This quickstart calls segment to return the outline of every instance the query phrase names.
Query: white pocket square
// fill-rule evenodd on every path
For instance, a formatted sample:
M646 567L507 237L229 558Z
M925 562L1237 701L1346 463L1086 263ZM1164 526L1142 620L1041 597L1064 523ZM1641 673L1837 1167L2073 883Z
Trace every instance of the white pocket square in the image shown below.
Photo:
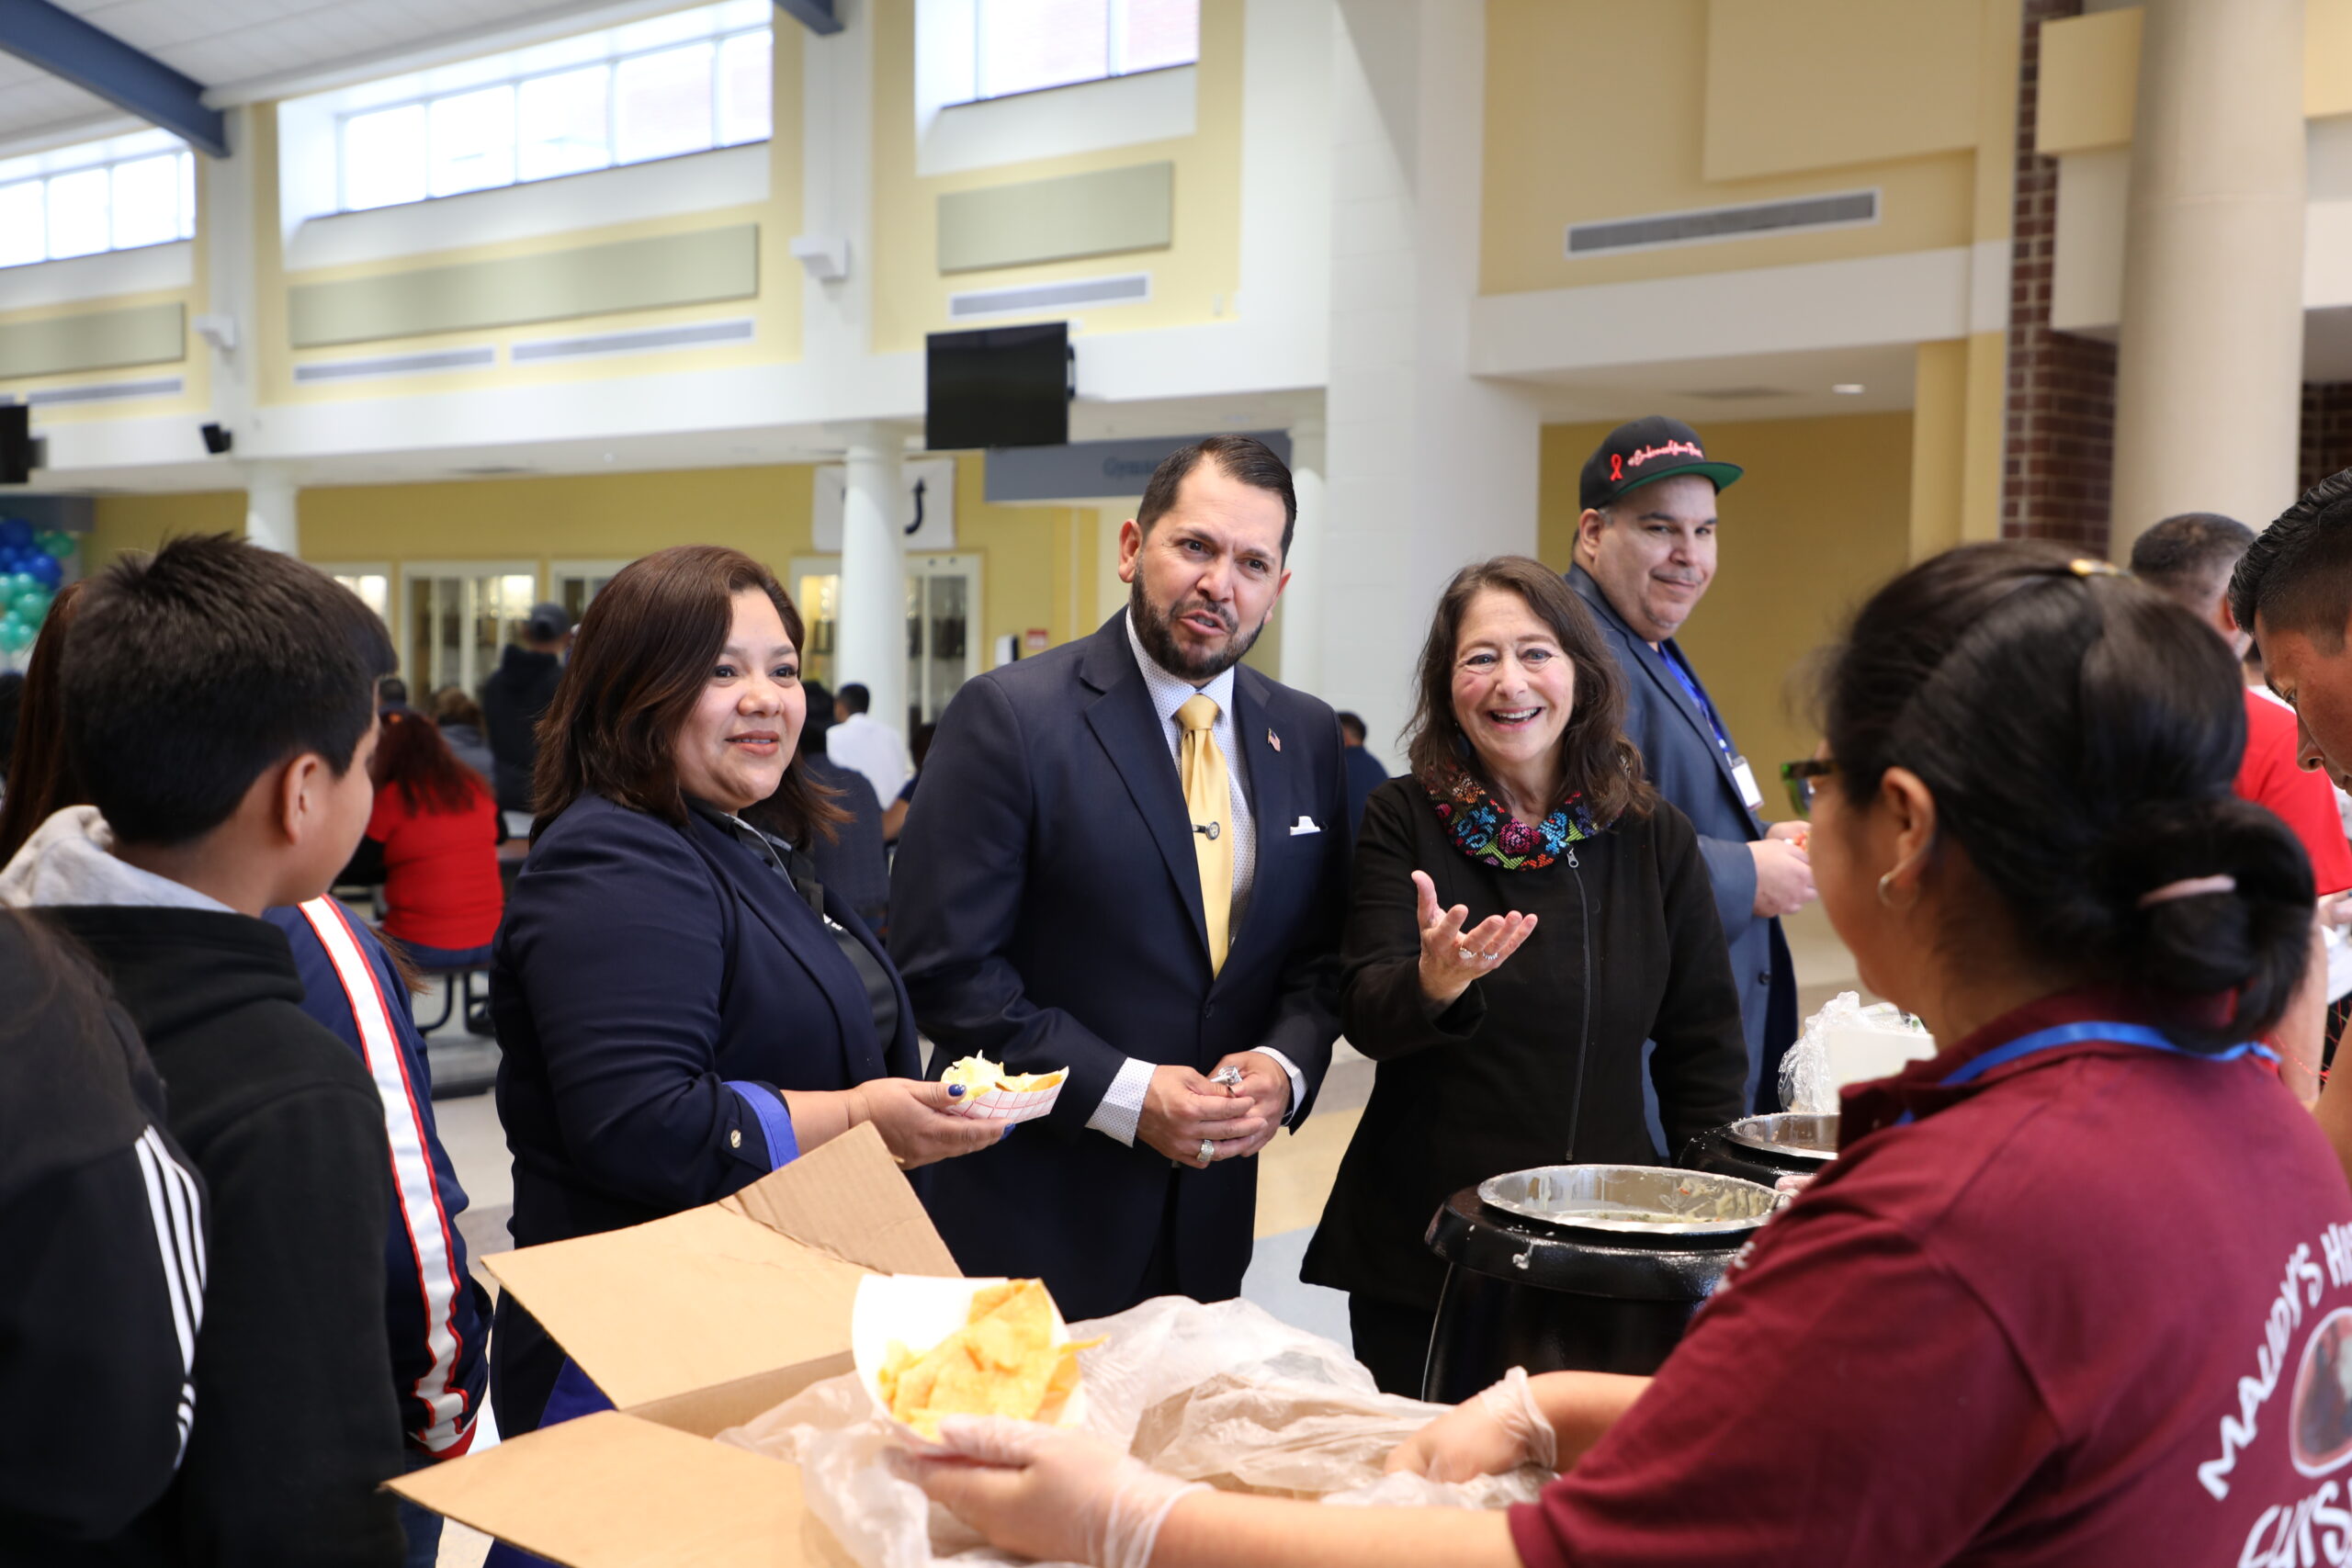
M1290 827L1289 831L1291 836L1320 833L1323 829L1308 817L1302 815L1298 821Z

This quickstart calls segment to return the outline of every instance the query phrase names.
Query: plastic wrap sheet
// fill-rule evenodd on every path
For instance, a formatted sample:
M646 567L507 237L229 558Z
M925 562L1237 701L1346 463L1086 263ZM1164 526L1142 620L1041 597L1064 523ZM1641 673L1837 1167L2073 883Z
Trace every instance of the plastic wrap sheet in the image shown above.
M1085 1427L1169 1474L1229 1490L1350 1505L1493 1508L1532 1499L1547 1476L1534 1468L1455 1485L1380 1472L1388 1451L1442 1408L1382 1393L1340 1345L1283 1325L1250 1303L1205 1304L1163 1297L1114 1316L1071 1326L1075 1337L1106 1339L1080 1359L1087 1393ZM718 1440L801 1465L807 1504L862 1568L919 1568L1024 1561L995 1551L888 1469L883 1456L895 1445L887 1423L854 1374L818 1383L753 1421L720 1434Z

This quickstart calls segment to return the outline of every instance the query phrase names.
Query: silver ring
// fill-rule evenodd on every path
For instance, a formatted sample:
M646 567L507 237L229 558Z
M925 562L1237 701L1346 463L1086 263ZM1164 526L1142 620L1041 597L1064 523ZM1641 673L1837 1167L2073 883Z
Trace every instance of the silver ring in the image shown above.
M1197 1159L1204 1165L1213 1162L1215 1148L1212 1141L1204 1137L1200 1141L1197 1153Z
M1458 960L1464 963L1475 963L1479 961L1482 955L1476 951L1467 947L1458 947L1457 952Z

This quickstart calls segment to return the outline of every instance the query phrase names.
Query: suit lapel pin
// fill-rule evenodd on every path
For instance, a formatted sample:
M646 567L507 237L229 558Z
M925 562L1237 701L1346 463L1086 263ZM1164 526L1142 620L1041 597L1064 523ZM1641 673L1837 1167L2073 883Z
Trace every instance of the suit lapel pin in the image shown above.
M1270 728L1267 733L1267 741L1273 750L1279 753L1282 748L1282 742L1278 735Z

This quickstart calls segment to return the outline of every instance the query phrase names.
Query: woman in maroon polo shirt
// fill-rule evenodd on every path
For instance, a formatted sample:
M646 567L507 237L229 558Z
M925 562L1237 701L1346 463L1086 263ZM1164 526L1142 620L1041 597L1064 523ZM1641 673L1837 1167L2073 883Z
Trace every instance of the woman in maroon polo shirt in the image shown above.
M1572 1466L1536 1503L1502 1515L1320 1507L1188 1489L1080 1436L1011 1422L950 1420L945 1438L971 1459L920 1461L922 1485L1003 1547L1114 1568L1238 1564L1682 1565L2345 1563L2352 1551L2352 1191L2319 1130L2277 1079L2261 1039L2286 1007L2308 955L2312 874L2301 850L2275 818L2230 795L2245 719L2229 655L2181 609L2101 563L2015 542L1962 547L1901 575L1863 608L1825 684L1826 745L1798 782L1815 808L1811 854L1824 905L1871 989L1925 1018L1946 1049L1894 1078L1847 1092L1840 1159L1736 1257L1724 1285L1654 1381L1576 1373L1511 1379L1435 1421L1392 1457L1391 1467L1458 1477L1535 1461Z

